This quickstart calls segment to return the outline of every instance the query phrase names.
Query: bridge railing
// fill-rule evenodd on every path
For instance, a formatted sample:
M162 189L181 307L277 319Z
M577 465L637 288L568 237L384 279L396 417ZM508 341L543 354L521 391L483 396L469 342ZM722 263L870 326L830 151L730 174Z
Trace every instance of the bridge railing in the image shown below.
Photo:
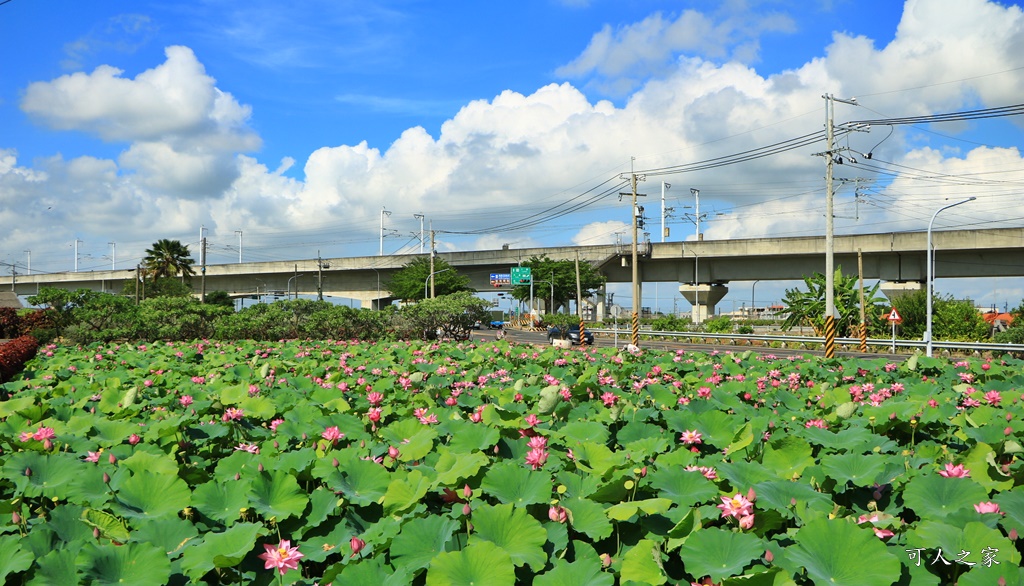
M802 345L824 345L825 337L720 333L698 332L678 332L641 330L641 336L645 338L661 338L715 340L728 340L735 344L745 343L750 346L755 342L775 342L784 344L790 348ZM933 341L932 346L936 349L963 352L1001 352L1024 353L1024 345L995 343L972 342ZM911 349L924 349L927 344L923 341L915 340L869 339L866 344L870 347L875 347ZM860 338L836 338L836 344L844 346L859 347ZM616 330L604 328L587 328L596 334L614 335ZM621 336L629 333L629 329L620 328L616 332Z

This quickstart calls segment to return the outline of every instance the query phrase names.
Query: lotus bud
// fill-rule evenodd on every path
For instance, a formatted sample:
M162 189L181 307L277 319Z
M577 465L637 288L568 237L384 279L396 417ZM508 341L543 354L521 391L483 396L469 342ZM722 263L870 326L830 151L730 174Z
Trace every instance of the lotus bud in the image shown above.
M463 491L464 497L468 499L472 497L472 491L469 485L465 484Z
M12 512L12 523L18 525L22 522L22 518L20 515L17 511L13 511L15 512Z
M1008 536L1011 541L1015 541L1018 537L1018 533L1016 529L1011 529L1008 534Z
M754 524L754 517L756 516L752 515L747 515L740 518L739 523L740 528L744 530L748 530L752 528Z
M104 484L109 484L111 478L110 477L108 473L104 472L103 475L103 480Z
M471 514L471 508L470 506L467 502L466 504L465 503L462 510L463 514L467 516Z
M99 538L101 534L99 528L93 528L92 534L95 539L99 539Z
M26 477L31 477L32 475L32 471L30 467L26 467L25 471L24 473Z
M350 541L350 546L352 550L352 555L354 556L359 554L364 548L366 544L365 541L360 539L356 537L352 537Z
M389 446L388 451L388 456L394 460L396 460L400 456L400 452L397 448L393 446Z
M236 481L240 480L240 473L236 473L234 477L235 482Z
M273 445L275 449L279 449L279 442L276 440L274 440Z
M366 444L365 445L365 440L361 440L360 443L360 448L365 448Z
M600 557L601 558L602 566L605 568L609 567L612 563L612 559L610 555L606 553L602 553Z
M302 433L301 436L301 438L304 442L308 437L306 433Z
M755 502L757 497L756 492L753 488L752 486L748 491L746 498L751 502Z
M766 550L765 554L764 556L766 561L770 563L774 560L774 555L770 550Z
M337 458L333 458L332 461L332 466L336 468L340 466L340 462L339 461Z
M1008 436L1012 434L1013 432L1013 428L1009 426L1007 426L1004 430L1004 435Z
M108 457L108 459L109 463L113 464L116 463L117 460L114 454L112 453L110 453Z
M264 467L262 463L259 463L258 466L258 470L259 472L263 472L264 471Z
M44 440L44 450L48 450L52 449L53 445L52 440L48 438Z

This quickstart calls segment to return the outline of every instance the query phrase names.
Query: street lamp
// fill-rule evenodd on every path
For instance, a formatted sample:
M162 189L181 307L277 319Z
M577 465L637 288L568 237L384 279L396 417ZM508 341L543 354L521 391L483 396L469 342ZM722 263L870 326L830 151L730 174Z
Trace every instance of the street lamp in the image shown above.
M297 274L287 280L287 291L289 295L291 291L291 282L299 277L303 276L303 274ZM297 281L296 284L295 298L296 300L298 295L297 288Z
M536 280L535 283L545 283L549 284L550 288L550 301L551 305L548 309L548 313L553 313L554 303L554 289L552 281L542 280Z
M756 284L761 280L755 280L752 285L751 302L751 320L754 316L755 306L755 292Z
M424 287L424 299L427 299L428 291L428 284L433 276L437 274L445 272L451 270L451 268L446 268L438 271L431 272L425 280Z
M933 292L933 269L932 232L933 224L938 214L943 211L952 207L967 203L976 199L976 197L970 197L970 198L947 205L940 208L934 212L929 223L927 233L926 264L927 262L927 289L926 312L926 330L924 334L926 345L926 355L932 358L933 352L932 308L933 304L932 298Z

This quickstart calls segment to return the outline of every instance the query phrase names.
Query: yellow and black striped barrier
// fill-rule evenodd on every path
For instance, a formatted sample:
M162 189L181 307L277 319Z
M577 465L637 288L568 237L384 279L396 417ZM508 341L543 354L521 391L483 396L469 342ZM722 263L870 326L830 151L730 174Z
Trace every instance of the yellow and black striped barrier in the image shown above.
M639 347L639 315L636 311L632 313L631 332L631 344L636 347Z
M825 341L824 346L824 356L827 358L835 358L836 325L834 316L826 315L825 317L824 334Z

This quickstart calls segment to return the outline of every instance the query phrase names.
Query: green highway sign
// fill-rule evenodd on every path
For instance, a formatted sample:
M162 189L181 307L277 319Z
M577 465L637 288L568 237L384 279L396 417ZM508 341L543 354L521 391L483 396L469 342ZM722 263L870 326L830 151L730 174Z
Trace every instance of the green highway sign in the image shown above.
M511 267L510 273L512 285L527 285L532 283L532 275L530 267Z

